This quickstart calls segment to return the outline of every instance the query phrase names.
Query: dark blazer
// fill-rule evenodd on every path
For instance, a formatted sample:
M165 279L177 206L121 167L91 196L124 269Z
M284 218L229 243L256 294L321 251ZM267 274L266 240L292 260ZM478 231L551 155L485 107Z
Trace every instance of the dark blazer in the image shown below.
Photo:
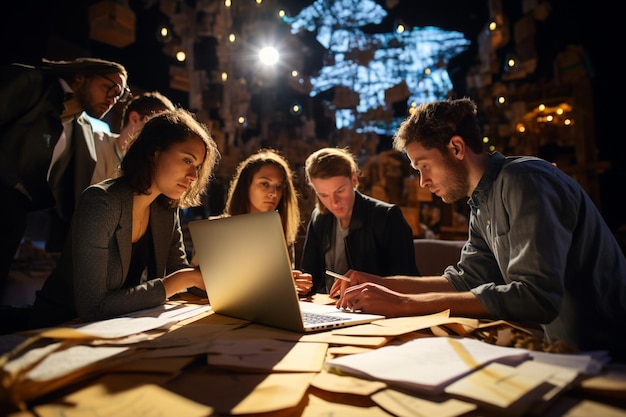
M90 183L95 167L97 158L92 126L85 113L80 114L75 120L72 137L68 138L68 143L71 147L73 158L60 160L53 169L48 182L48 173L54 148L63 132L61 116L64 111L65 93L58 77L44 70L19 64L0 66L0 185L17 190L27 198L28 202L25 208L29 211L55 207L50 216L46 250L60 251L69 228L69 222L81 193Z
M53 326L77 317L83 321L93 321L163 304L167 298L161 278L178 270L190 267L186 256L178 209L167 208L158 197L150 206L150 228L153 238L153 248L156 267L156 277L149 277L147 282L128 288L123 287L130 267L132 250L132 210L133 192L123 178L103 182L89 187L84 192L72 222L72 232L55 270L37 293L32 314L31 327Z
M7 187L16 188L30 199L33 210L51 207L55 204L47 179L47 174L53 151L63 129L60 118L64 110L64 92L58 78L38 69L17 64L0 66L0 182Z
M348 235L345 239L346 254L349 268L382 276L399 275L419 275L415 260L412 230L406 221L399 207L364 195L355 190L355 202L350 222ZM325 282L325 253L330 249L335 235L336 219L332 213L321 214L316 207L310 219L304 244L300 269L313 275L313 286L312 293L326 293Z

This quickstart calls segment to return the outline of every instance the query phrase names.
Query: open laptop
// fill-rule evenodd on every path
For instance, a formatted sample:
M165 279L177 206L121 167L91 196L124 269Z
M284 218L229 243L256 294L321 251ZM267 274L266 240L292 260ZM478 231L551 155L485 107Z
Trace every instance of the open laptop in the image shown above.
M370 322L385 317L379 315L345 312L332 305L323 305L299 300L292 274L292 269L279 214L273 211L263 213L245 214L222 218L190 221L188 226L211 306L214 312L266 325L298 332L311 332ZM303 316L316 315L324 319L318 322L304 323Z

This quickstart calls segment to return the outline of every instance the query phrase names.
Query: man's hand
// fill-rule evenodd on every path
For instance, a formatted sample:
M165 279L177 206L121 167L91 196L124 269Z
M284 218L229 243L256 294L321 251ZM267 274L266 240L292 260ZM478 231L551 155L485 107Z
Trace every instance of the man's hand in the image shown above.
M350 270L343 275L348 278L349 278L349 282L344 280L337 279L333 284L329 292L329 296L334 298L339 297L341 298L346 290L348 288L352 286L367 282L382 283L383 279L382 277L376 275L354 270Z
M356 311L374 314L380 314L389 317L399 316L403 314L402 308L406 303L410 301L410 297L404 294L389 289L379 284L371 282L367 282L351 286L344 291L337 303L338 308L350 311Z

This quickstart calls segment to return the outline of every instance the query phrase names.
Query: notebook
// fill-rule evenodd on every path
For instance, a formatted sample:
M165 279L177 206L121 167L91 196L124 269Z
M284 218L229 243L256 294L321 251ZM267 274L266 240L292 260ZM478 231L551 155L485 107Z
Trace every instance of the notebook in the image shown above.
M276 211L260 213L246 214L214 219L193 220L188 223L189 230L199 266L202 273L210 304L214 312L274 327L300 332L318 331L372 322L385 316L343 311L332 305L325 305L299 300L292 274L291 262L284 237L280 216ZM303 318L312 314L322 321L305 323Z

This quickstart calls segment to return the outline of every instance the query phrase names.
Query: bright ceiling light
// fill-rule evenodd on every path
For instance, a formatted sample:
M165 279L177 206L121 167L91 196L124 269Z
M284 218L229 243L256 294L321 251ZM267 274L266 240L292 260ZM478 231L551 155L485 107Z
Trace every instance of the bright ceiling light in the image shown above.
M274 65L278 62L279 58L279 53L275 48L271 47L263 47L259 52L259 58L262 63L266 65Z

